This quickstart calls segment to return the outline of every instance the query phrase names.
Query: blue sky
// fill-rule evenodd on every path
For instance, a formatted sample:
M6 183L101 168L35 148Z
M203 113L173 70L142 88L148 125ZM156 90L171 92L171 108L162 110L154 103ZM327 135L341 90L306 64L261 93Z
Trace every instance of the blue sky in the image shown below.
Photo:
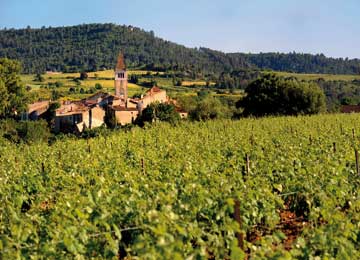
M210 0L184 0L180 1L164 0L86 0L0 0L0 28L21 28L29 25L34 28L45 26L61 26L88 23L102 23L109 22L120 24L133 25L148 30L153 30L157 36L191 47L197 47L202 46L227 52L288 52L292 51L310 53L323 53L328 56L339 57L360 58L360 0L222 0L218 1Z

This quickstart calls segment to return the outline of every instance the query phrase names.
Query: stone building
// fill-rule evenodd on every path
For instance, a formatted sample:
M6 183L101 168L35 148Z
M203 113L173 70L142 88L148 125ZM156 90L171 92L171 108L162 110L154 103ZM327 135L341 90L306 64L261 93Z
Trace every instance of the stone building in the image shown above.
M114 83L115 95L100 92L80 101L66 101L61 103L61 107L56 110L55 121L55 132L77 132L81 133L84 129L92 129L100 126L105 123L105 117L107 113L112 113L119 125L124 125L133 123L141 112L149 105L154 102L165 103L173 103L173 100L169 99L166 94L166 91L155 86L150 89L140 98L128 98L128 75L123 55L119 54L114 73ZM187 117L187 113L179 110L180 116L183 118Z
M138 115L141 111L138 107L137 102L128 98L128 75L123 55L120 53L118 57L117 63L115 69L115 79L114 83L115 87L115 97L117 100L117 102L112 102L109 107L114 114L118 124L123 125L129 124L134 122Z
M152 103L156 102L163 103L167 103L169 100L166 94L166 91L154 86L149 90L148 90L144 96L140 101L138 104L141 110L145 108Z
M48 110L50 102L48 101L39 101L32 104L28 105L27 111L21 115L22 120L38 120L40 116Z
M81 133L85 129L91 129L102 126L104 123L105 113L105 109L98 104L100 103L90 104L85 101L73 102L68 102L66 101L62 103L60 108L56 110L55 121L55 132L77 132Z
M340 112L343 113L360 113L360 105L342 105L340 108Z

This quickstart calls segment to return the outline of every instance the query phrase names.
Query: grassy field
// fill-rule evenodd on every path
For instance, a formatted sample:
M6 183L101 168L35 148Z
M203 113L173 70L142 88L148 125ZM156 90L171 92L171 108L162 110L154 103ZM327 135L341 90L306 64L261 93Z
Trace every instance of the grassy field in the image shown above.
M34 81L35 75L21 75L21 78L25 85L31 88L31 90L36 99L47 99L51 98L51 93L55 90L60 93L62 100L71 100L84 98L92 94L92 92L104 91L110 93L114 93L114 74L113 70L105 70L107 71L90 72L87 79L75 81L80 78L80 73L54 73L42 75L44 79L42 82ZM164 73L159 72L139 70L129 70L129 77L132 75L140 75L139 85L130 83L128 85L129 96L133 96L135 94L144 94L150 86L150 82L155 81L158 86L168 91L169 96L181 93L187 95L195 94L199 87L206 85L206 81L184 81L183 86L174 86L172 78L167 78L160 76ZM101 85L103 89L94 89L97 84ZM195 89L190 87L195 85L199 86ZM149 87L144 87L140 85L149 85Z
M44 81L42 82L34 81L35 75L22 75L21 77L26 86L31 87L31 92L39 99L49 99L53 90L59 92L63 100L71 100L84 98L95 92L102 91L110 93L114 93L114 74L113 70L89 72L87 80L75 81L80 77L80 73L56 73L43 75ZM129 83L128 87L129 91L129 96L136 94L144 94L151 85L151 82L156 82L156 85L167 91L169 96L188 95L195 95L200 89L206 89L206 81L202 80L191 80L187 79L183 81L181 86L175 86L172 77L162 77L163 73L159 72L140 70L129 70L129 78L133 75L140 75L138 84ZM319 74L303 74L283 72L273 72L278 75L285 77L294 77L300 80L314 80L323 79L326 81L347 81L360 80L360 75L341 75ZM230 93L221 94L213 92L214 96L242 96L243 92L239 91L231 95ZM101 85L103 89L94 89L97 84ZM211 81L210 85L216 84ZM146 84L148 87L141 86ZM72 93L69 88L73 89Z

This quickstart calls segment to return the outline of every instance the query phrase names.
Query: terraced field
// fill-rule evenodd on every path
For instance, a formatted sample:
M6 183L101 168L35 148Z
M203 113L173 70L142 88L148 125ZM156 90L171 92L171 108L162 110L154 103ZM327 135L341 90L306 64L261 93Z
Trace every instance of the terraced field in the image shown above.
M30 87L32 93L41 99L49 99L53 90L56 90L63 97L60 99L80 99L90 95L101 90L111 93L114 91L114 73L112 70L101 71L88 73L88 78L84 80L76 81L80 77L80 73L54 73L43 75L44 82L34 81L35 75L22 75L21 78L25 85ZM203 81L186 81L183 86L174 86L172 79L161 77L163 73L159 72L136 70L129 70L129 78L132 75L144 76L140 78L139 84L135 84L129 83L128 86L129 96L136 94L142 94L149 88L141 86L141 83L155 81L159 87L167 90L169 94L174 93L184 93L182 94L196 93L197 89L196 90L187 87L192 85L203 86L207 84ZM101 85L102 89L94 89L97 84ZM152 78L145 77L152 74ZM71 87L73 91L69 91Z

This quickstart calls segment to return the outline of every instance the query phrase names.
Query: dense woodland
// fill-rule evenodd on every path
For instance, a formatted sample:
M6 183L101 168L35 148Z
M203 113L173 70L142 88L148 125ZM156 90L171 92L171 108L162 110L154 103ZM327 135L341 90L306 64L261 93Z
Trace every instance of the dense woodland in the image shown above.
M0 31L0 57L6 57L19 60L23 63L24 73L31 73L43 72L47 70L68 72L77 71L95 71L105 68L113 68L119 51L124 51L126 55L126 61L129 67L137 67L142 66L152 70L183 70L202 71L212 73L239 67L241 68L250 66L240 57L232 58L224 53L204 48L192 49L155 37L153 32L149 32L130 26L122 26L111 24L89 24L80 26L33 29L29 28L18 30L12 29Z
M322 54L314 55L297 53L293 52L288 54L280 53L271 53L249 54L239 54L241 53L228 54L231 58L244 59L249 63L256 66L261 69L268 69L276 71L283 71L299 73L314 73L337 74L360 74L360 60L358 59L329 58Z
M327 101L328 111L333 112L338 110L341 105L356 105L360 104L360 81L356 80L349 82L339 80L337 81L326 81L321 79L314 82L319 85L324 92L326 96Z
M163 71L167 70L186 71L221 74L244 69L255 68L302 73L360 74L360 60L326 58L323 54L318 55L291 53L287 54L275 53L248 54L240 53L228 54L206 48L189 48L155 37L154 32L147 32L136 27L111 24L88 24L79 26L33 29L29 27L25 29L6 29L0 30L0 56L20 60L23 64L24 73L39 73L47 70L68 72L79 71L95 71L105 68L112 68L116 61L117 52L123 50L126 54L126 62L131 67L141 67L151 70L158 70Z

